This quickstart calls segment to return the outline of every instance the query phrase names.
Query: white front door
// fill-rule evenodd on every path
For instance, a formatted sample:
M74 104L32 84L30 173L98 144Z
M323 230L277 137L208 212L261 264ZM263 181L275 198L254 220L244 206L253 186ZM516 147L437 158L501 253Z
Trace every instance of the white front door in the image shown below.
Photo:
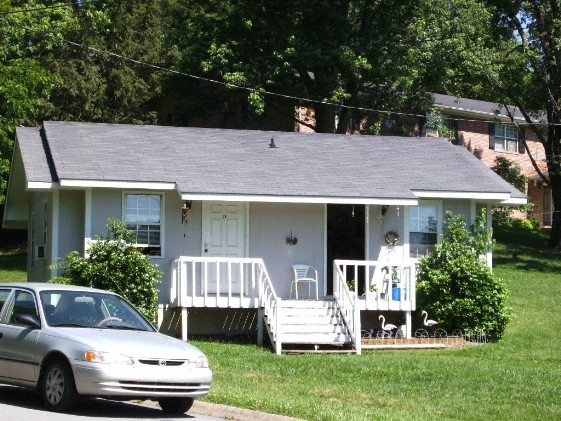
M203 245L202 256L207 257L245 257L246 241L246 224L247 204L239 202L203 202L203 216L202 231ZM228 269L226 263L219 266L210 264L208 274L208 292L215 292L228 293ZM231 293L240 293L239 267L235 268L239 270L232 270L232 278ZM220 282L219 288L216 281L219 276Z

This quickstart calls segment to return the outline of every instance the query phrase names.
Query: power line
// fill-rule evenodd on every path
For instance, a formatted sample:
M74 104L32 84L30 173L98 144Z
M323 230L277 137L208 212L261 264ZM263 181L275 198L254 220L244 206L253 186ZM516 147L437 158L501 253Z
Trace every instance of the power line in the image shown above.
M84 4L90 4L96 2L100 0L88 0L86 1L75 2L69 3L63 3L55 5L47 6L32 8L24 9L20 9L2 12L0 12L0 15L6 15L26 13L34 11L43 11L47 10L67 7L80 6Z
M371 113L384 114L390 116L394 115L399 116L425 118L427 114L419 114L396 111L379 110L370 108L352 106L343 104L317 100L290 95L278 93L256 88L242 86L194 75L180 71L141 61L116 53L104 50L84 44L62 38L61 40L70 45L102 54L118 58L135 64L178 75L222 86L233 89L239 89L263 95L274 96L292 100L325 105ZM453 117L453 120L469 122L495 123L496 119L487 120L459 118ZM34 32L46 37L56 38L54 35L38 31L23 25L17 25L27 30ZM557 126L561 124L540 123L534 122L539 126ZM518 125L529 127L530 123L524 122L519 122ZM90 0L91 3L98 0ZM0 20L4 21L6 20L0 17ZM436 107L441 107L437 103Z

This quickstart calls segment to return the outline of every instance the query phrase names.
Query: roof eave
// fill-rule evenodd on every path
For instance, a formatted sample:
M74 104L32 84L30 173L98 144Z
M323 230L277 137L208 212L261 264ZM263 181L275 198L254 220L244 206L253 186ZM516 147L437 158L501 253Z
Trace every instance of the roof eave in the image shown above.
M196 200L207 201L211 200L237 202L254 202L277 203L297 203L320 204L351 204L374 205L390 205L413 206L418 204L418 200L414 198L377 198L355 197L337 197L315 196L290 196L268 195L225 194L197 193L181 193L182 200Z
M170 182L150 182L118 181L90 180L66 179L61 179L59 183L61 188L105 188L128 189L151 190L173 190L177 188L176 183Z

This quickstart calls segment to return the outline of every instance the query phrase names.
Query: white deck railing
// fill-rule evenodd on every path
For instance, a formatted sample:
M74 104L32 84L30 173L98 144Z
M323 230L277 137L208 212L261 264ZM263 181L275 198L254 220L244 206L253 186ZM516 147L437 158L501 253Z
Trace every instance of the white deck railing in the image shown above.
M406 337L411 337L412 324L411 319L411 312L416 309L416 260L398 261L386 261L382 262L374 261L334 260L334 294L342 313L349 319L348 329L354 331L351 337L359 354L360 352L361 334L360 310L401 311L405 312L405 331ZM350 280L354 280L354 291L349 291L348 284ZM354 313L355 317L353 324L351 318Z
M333 295L339 309L344 322L346 326L352 342L358 355L362 354L361 353L360 311L356 304L355 297L348 287L345 274L341 269L341 266L336 259L334 262L333 291Z
M276 350L280 346L279 309L282 302L275 292L262 258L193 257L189 256L182 256L172 262L172 275L170 295L171 307L179 307L183 309L191 307L252 308L261 308L268 320L267 329L272 342ZM182 329L186 333L186 325Z
M343 280L354 280L354 294L357 299L357 305L360 310L403 311L412 311L416 309L416 259L396 261L386 261L382 262L376 261L334 260L334 267L339 269Z

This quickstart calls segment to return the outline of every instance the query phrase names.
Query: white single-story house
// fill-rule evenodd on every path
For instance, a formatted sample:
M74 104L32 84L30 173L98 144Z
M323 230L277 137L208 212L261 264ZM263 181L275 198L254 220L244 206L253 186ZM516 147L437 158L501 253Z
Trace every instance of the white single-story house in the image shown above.
M122 219L136 234L137 246L151 257L163 273L160 286L160 329L176 335L244 332L256 334L261 344L266 333L277 353L286 344L346 344L360 354L361 330L379 328L379 315L403 327L404 334L411 336L411 312L415 310L415 262L439 241L445 211L463 214L472 222L480 209L487 209L489 226L492 204L524 204L527 198L466 150L440 138L391 137L146 126L47 121L41 128L17 128L3 222L3 227L28 229L28 281L47 281L57 274L51 265L73 250L86 253L89 243L105 233L108 218ZM318 282L295 283L294 265L309 265L316 269L307 274Z

